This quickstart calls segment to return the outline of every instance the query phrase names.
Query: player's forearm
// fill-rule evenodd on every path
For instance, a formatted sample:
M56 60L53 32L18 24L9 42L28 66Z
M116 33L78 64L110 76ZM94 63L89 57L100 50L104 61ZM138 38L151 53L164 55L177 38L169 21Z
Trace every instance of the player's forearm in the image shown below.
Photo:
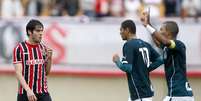
M26 82L22 74L22 70L21 72L22 68L21 70L22 66L21 68L20 65L15 65L15 69L16 77L22 86L26 91L31 90L27 83Z
M16 76L18 80L22 86L26 91L31 90L30 88L24 79L22 75L19 74L21 73L16 73Z
M170 46L171 43L169 39L168 39L164 36L158 31L153 27L152 26L151 24L148 24L145 26L148 31L150 32L153 39L157 41L155 41L154 42L158 41L157 42L158 42L166 46ZM159 43L155 43L157 44Z
M120 69L125 72L131 72L132 70L132 65L130 64L124 64L120 61L116 61L115 63L119 69Z
M161 44L156 38L152 37L153 41L156 45L159 49L161 46Z
M148 69L149 73L150 72L154 70L163 64L164 62L162 58L163 57L159 57L155 60L157 61L155 61L151 64L150 65Z
M47 62L46 69L46 74L47 76L50 72L52 64L52 58L49 58Z
M153 37L160 43L164 45L169 47L171 43L169 39L165 38L163 35L158 32L155 32L152 34L152 38Z

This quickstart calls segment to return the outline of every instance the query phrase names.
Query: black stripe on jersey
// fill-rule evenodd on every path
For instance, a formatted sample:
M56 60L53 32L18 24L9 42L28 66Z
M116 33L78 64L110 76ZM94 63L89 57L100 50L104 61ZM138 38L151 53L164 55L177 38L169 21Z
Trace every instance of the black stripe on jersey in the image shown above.
M33 89L34 93L37 93L37 86L38 72L38 64L35 64L34 68L35 68L34 76L34 80ZM34 59L38 59L37 51L36 48L33 48L33 53Z
M40 43L39 45L42 50L43 48L43 47Z
M42 69L42 92L46 92L44 90L44 88L45 84L44 86L45 77L44 79L45 75L45 67L46 69L45 64L43 64ZM43 60L44 59L45 61L46 57L43 53L42 51ZM43 45L40 44L40 45L42 48L42 50L45 50Z
M24 51L24 53L27 53L28 52L28 48L26 47L25 42L21 42L22 47Z
M26 65L26 60L28 60L28 50L25 44L25 42L20 43L22 44L22 47L24 51L23 53L24 57L24 77L27 84L28 84L28 77L29 69L29 65ZM26 92L24 88L23 91L24 92ZM24 54L25 53L27 54Z
M21 58L20 59L21 55L20 53L19 55L20 51L20 47L18 47L16 53L17 51L16 55L17 53L16 58L17 60L15 61L22 61L20 60Z
M46 92L44 90L44 83L45 77L44 79L45 75L45 65L43 63L42 72L42 92Z

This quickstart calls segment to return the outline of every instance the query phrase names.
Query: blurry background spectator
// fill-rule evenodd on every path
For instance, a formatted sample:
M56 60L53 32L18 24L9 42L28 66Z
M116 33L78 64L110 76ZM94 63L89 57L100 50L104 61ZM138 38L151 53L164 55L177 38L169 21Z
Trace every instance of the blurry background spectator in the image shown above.
M89 17L95 17L95 2L97 1L93 0L83 0L79 1L81 2L81 9L84 15L85 15Z
M80 4L80 0L59 0L61 1L65 1L61 4L64 4L62 6L63 10L62 15L75 16L81 15L81 9Z
M93 18L108 17L108 16L113 17L124 17L128 18L137 19L139 14L142 10L146 10L149 6L151 9L151 16L154 17L176 17L181 16L184 20L184 17L192 16L196 18L197 19L201 14L201 1L199 0L0 0L0 13L2 17L19 17L24 15L25 16L80 16L84 15L87 17Z
M165 16L176 16L176 5L177 1L176 3L177 0L164 0L165 12Z
M137 18L139 14L139 10L141 6L141 4L140 0L124 0L124 5L125 3L124 7L125 5L125 17L130 18Z
M198 19L197 19L201 11L201 1L199 0L183 0L182 5L182 15L181 16L184 20L184 17L188 17L187 16L191 17L195 17L195 20L198 21Z
M62 13L63 7L63 3L65 3L61 0L53 0L53 1L50 6L52 7L50 7L51 9L52 10L50 15L55 16L62 16L63 14Z
M18 17L20 17L24 15L24 11L20 0L1 0L1 16L5 18Z
M52 2L48 1L51 3L49 3L50 9L48 10L52 10L51 11L50 15L55 16L75 16L82 15L81 9L80 0L52 0Z
M30 0L27 2L25 14L28 16L40 16L42 12L43 6L42 2L40 1L42 0Z
M109 0L109 12L111 16L118 17L123 17L124 15L124 0Z
M97 17L102 17L109 16L109 1L107 0L96 0L95 6L96 16Z
M142 4L144 5L144 9L146 9L150 8L151 14L151 16L158 19L159 18L164 16L164 6L163 8L164 4L163 6L163 0L141 0Z

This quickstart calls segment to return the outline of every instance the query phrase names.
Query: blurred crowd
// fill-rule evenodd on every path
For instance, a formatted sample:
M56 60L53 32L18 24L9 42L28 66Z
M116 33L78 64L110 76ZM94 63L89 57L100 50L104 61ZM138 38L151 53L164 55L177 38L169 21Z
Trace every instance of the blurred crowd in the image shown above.
M139 15L141 11L148 8L149 7L151 8L152 16L163 17L178 17L178 16L183 18L186 17L193 17L198 18L201 14L201 0L0 0L0 16L6 18L12 17L33 16L80 16L85 15L89 17L106 17L110 16L115 17L134 17Z

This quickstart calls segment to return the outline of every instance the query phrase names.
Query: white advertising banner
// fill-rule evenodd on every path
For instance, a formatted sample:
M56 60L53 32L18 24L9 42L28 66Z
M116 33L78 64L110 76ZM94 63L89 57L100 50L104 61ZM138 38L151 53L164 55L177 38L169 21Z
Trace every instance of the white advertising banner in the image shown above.
M53 59L54 64L71 65L78 65L81 67L85 65L100 65L111 66L113 65L112 60L112 55L117 52L121 57L121 52L122 46L124 42L122 41L119 33L120 24L121 22L110 23L98 22L84 23L65 21L67 20L61 20L50 18L52 19L41 19L41 20L45 27L45 30L43 40L45 44L52 48L54 52ZM17 20L13 19L8 21L4 20L0 20L0 64L12 64L12 55L13 47L19 42L26 39L26 33L25 29L28 19L23 19ZM194 65L201 66L201 27L199 23L179 23L180 30L178 38L183 41L186 45L187 53L187 65ZM137 29L137 36L152 44L150 36L147 32L145 28L138 22L136 25Z

